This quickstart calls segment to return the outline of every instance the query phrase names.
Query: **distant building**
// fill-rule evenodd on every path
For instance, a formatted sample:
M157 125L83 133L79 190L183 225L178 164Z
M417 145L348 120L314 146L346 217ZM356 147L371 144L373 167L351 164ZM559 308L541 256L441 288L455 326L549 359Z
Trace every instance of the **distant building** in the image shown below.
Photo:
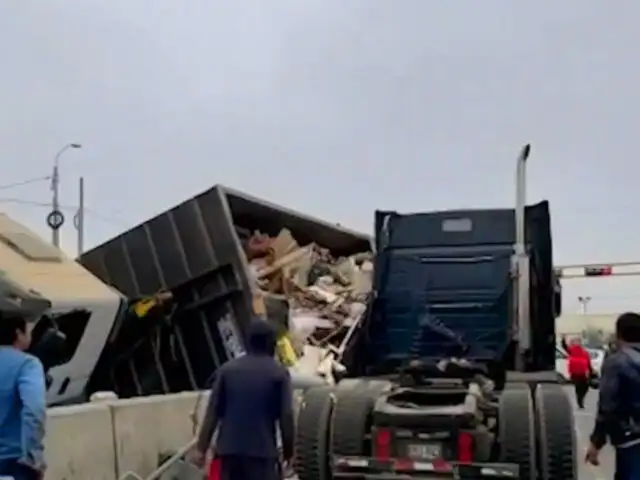
M613 333L615 329L615 322L618 314L564 314L556 320L556 332L558 335L577 336L581 335L586 331L601 331L606 335Z

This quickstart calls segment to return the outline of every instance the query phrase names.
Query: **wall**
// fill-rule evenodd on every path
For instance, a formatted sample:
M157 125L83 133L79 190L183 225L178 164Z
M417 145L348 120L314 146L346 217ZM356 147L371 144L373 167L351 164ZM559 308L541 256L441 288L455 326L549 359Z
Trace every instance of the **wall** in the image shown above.
M186 392L178 394L154 396L122 400L105 400L87 404L53 408L49 410L48 428L45 445L48 468L45 480L117 480L127 472L132 471L143 477L150 474L156 468L160 454L176 452L192 439L203 416L208 400L208 393ZM296 391L294 405L298 408L300 395Z
M85 404L83 405L51 408L49 412L45 448L48 470L45 479L50 480L115 480L115 472L116 460L114 447L113 424L113 419L110 407L105 404Z
M601 330L605 333L613 333L615 328L615 322L617 314L568 314L560 316L556 321L556 332L560 335L579 335L582 331L591 329L596 330Z
M154 470L161 454L177 450L191 439L196 428L192 420L193 413L197 406L199 420L208 400L208 393L187 392L178 394L110 401L49 409L48 429L45 447L48 464L46 480L116 480L128 471L132 471L144 477Z

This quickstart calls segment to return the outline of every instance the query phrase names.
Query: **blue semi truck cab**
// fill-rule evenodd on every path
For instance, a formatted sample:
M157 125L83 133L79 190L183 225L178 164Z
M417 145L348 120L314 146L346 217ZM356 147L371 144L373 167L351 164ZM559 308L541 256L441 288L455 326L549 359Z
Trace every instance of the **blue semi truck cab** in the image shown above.
M452 211L414 214L376 211L376 231L375 290L366 327L366 338L359 353L361 374L384 373L403 364L409 357L436 360L454 356L501 364L505 370L529 372L553 371L554 366L556 298L551 255L548 202L543 202L527 208L526 214L532 238L528 249L530 278L528 287L530 298L527 324L517 323L517 273L513 251L514 211L509 209ZM526 348L520 348L519 328L529 328L530 341ZM522 361L515 360L521 354Z
M577 479L574 424L571 405L555 375L555 320L560 311L561 294L554 273L549 202L525 206L525 168L530 149L525 147L518 158L516 208L456 210L405 214L392 211L375 212L375 250L373 291L367 312L344 360L350 375L335 386L309 389L305 394L298 420L297 470L300 480L320 480L341 478L380 479L437 478L516 478L560 480Z

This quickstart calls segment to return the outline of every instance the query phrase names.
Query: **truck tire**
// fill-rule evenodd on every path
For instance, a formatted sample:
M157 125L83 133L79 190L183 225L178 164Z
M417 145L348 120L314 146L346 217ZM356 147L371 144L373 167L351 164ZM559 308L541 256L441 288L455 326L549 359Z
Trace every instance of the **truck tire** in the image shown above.
M374 385L364 384L341 390L336 391L336 400L332 415L331 446L332 454L344 456L370 456L371 449L370 440L372 413L375 402L382 392L387 387L386 383L381 382Z
M505 389L500 396L498 408L498 419L499 427L498 440L500 447L500 463L518 464L520 468L520 474L518 478L525 480L536 480L536 449L535 426L535 414L532 396L528 388Z
M330 421L334 402L333 391L332 387L319 387L309 389L304 393L297 418L295 446L296 450L294 469L298 476L299 480L331 480L331 473L329 465L329 433Z
M570 400L561 386L540 384L535 391L536 415L536 426L538 434L540 458L540 480L574 480L578 478L575 428L573 411Z

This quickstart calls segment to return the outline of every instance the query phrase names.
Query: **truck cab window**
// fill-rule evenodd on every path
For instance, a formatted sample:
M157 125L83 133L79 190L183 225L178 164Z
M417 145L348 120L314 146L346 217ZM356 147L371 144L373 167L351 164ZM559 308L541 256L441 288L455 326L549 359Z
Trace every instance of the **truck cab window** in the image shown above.
M82 308L69 311L45 315L37 322L32 332L32 343L31 352L39 358L46 370L69 362L75 354L91 317L91 312Z

